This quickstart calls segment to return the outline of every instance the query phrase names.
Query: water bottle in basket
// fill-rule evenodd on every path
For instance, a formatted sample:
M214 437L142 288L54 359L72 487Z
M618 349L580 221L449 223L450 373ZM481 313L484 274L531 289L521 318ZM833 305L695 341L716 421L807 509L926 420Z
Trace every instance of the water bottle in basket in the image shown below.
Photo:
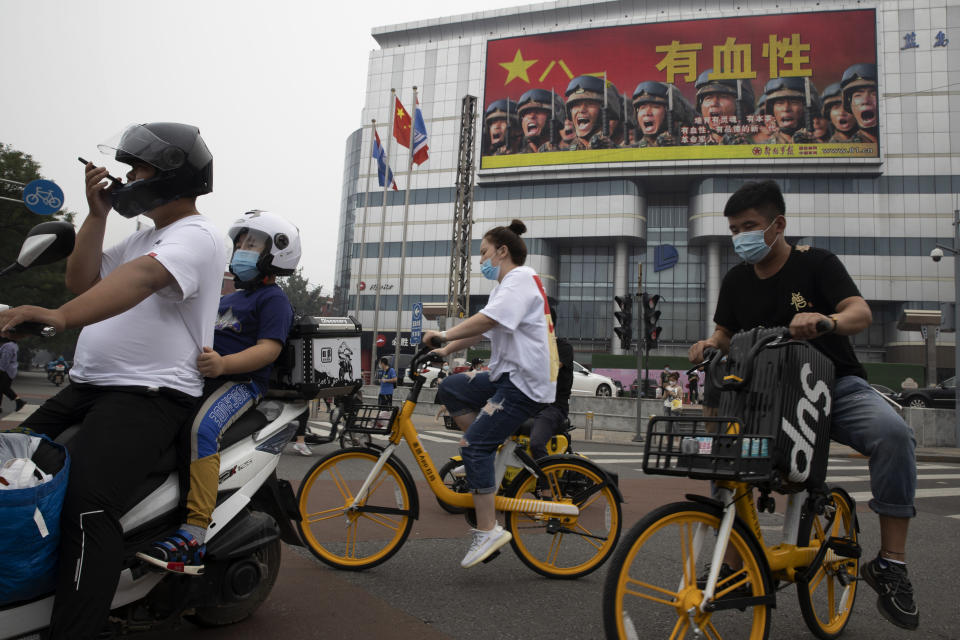
M817 487L825 481L829 448L834 370L832 362L809 343L787 339L787 330L782 328L761 329L738 332L731 340L728 362L720 401L719 414L741 417L740 458L748 459L770 460L771 480L783 490L798 490ZM762 452L765 441L769 443L769 458Z

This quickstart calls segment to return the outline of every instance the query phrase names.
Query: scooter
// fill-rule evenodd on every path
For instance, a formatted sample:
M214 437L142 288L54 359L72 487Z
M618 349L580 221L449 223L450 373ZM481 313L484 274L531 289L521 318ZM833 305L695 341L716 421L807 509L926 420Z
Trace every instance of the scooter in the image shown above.
M63 362L53 361L47 364L47 376L48 380L58 386L62 385L65 379L67 372L67 367Z
M218 497L206 538L205 566L202 575L190 576L156 568L135 557L152 542L170 535L179 525L178 505L180 493L176 454L173 446L163 454L161 461L138 491L120 522L124 533L124 559L118 587L113 598L108 631L116 633L145 630L176 629L184 618L202 626L221 626L244 620L267 598L277 577L281 558L281 542L303 546L293 524L300 517L293 491L289 483L276 477L281 452L296 431L296 418L308 408L307 400L278 391L279 398L268 394L258 406L240 417L222 437ZM74 233L72 225L57 221L43 223L30 231L16 263L3 270L0 275L59 260L72 252ZM0 607L0 639L14 638L49 625L54 598L53 593ZM56 330L33 323L19 325L16 330L51 337ZM67 442L78 427L70 427L57 440Z

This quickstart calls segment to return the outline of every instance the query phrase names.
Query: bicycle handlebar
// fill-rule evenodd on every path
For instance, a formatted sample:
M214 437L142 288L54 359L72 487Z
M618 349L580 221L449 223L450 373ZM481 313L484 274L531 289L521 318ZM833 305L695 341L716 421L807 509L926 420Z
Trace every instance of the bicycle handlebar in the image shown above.
M26 335L38 336L46 338L51 338L58 334L55 327L36 322L22 322L13 328L10 332Z

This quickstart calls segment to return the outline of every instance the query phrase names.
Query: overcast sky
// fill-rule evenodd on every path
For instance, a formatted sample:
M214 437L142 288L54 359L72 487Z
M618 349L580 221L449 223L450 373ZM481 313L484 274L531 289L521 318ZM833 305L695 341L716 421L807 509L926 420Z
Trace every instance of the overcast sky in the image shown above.
M378 47L370 34L372 27L473 12L481 8L475 0L438 0L341 2L306 0L165 0L161 2L136 2L129 0L0 0L3 98L0 102L0 141L31 155L41 164L43 176L58 183L65 192L65 208L87 215L80 156L105 165L118 177L126 167L99 153L96 146L133 122L172 121L197 125L215 158L214 193L198 199L198 209L224 229L243 212L256 207L285 215L299 226L304 237L304 273L312 283L332 292L346 137L360 126L369 52ZM117 242L134 226L112 212L107 242ZM482 10L522 5L517 0L484 0Z

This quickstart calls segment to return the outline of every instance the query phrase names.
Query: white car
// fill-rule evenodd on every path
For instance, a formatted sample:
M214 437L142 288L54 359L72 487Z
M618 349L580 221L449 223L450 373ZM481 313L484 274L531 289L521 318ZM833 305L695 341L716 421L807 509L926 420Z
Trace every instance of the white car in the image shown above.
M572 395L588 396L597 396L610 397L615 393L616 387L614 382L611 378L601 375L593 373L578 363L574 361L573 364L574 371L572 389L571 391Z

